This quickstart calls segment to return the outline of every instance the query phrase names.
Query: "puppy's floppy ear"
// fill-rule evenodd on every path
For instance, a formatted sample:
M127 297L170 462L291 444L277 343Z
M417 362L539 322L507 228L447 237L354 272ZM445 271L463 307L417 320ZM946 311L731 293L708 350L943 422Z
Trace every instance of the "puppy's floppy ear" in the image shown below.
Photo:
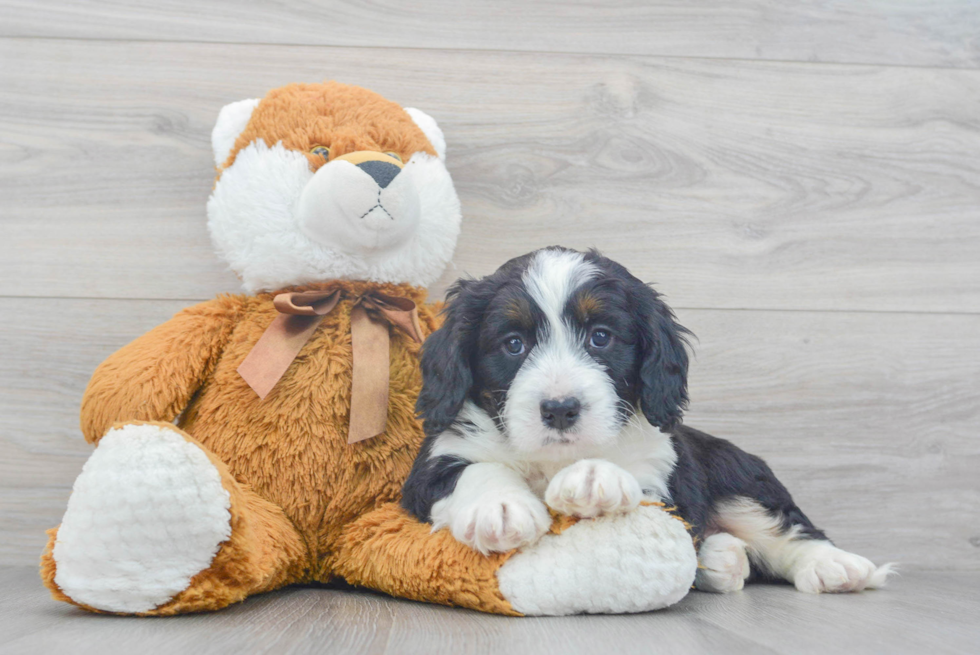
M637 280L634 300L641 326L642 360L639 373L640 383L640 404L644 415L651 424L664 430L672 428L679 422L688 403L687 384L688 359L686 338L691 332L677 323L673 313L653 289Z
M450 426L462 408L473 384L473 378L470 361L474 340L474 332L479 323L482 312L478 304L474 302L474 288L481 283L470 280L459 280L448 290L444 324L429 336L423 344L421 360L423 383L416 405L416 412L423 420L426 434L438 434Z

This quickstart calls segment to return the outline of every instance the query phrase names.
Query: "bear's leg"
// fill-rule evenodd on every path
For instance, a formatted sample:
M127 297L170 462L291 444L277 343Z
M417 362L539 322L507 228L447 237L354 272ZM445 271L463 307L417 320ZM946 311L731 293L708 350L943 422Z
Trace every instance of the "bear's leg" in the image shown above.
M666 607L685 597L694 580L698 560L686 525L656 506L642 506L631 512L578 521L564 517L556 518L551 531L536 543L516 551L485 556L456 541L446 529L431 533L431 525L420 523L393 502L361 517L345 531L334 567L349 583L379 590L396 596L502 614L551 615L640 612Z
M125 614L161 615L218 609L255 593L287 584L300 575L308 553L302 539L280 509L236 482L224 464L184 432L167 423L127 423L109 430L85 465L74 486L62 524L49 532L50 540L41 560L41 576L55 597L92 610Z

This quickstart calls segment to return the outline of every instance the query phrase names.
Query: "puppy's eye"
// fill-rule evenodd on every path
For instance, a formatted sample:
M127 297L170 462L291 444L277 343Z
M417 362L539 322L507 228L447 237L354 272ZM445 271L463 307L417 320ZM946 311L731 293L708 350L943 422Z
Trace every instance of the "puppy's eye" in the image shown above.
M310 150L311 154L322 156L325 160L329 160L329 148L322 146L317 146Z
M401 156L394 152L385 152L386 155L395 159L400 162L402 162L403 161Z
M597 329L592 332L590 338L589 345L594 348L604 348L609 345L612 337L608 331L604 329Z
M511 336L504 340L504 348L508 354L516 356L525 353L525 345L522 339L517 336Z

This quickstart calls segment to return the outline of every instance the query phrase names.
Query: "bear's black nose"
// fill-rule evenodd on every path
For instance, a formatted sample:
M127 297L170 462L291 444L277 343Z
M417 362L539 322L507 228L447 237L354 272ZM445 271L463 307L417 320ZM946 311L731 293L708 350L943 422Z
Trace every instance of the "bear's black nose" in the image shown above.
M540 410L543 423L548 427L562 431L572 427L579 417L581 406L580 401L576 398L567 398L562 400L552 399L541 401L540 406Z
M385 188L400 172L401 168L391 163L375 160L370 160L357 164L357 167L364 171L374 179L381 188Z

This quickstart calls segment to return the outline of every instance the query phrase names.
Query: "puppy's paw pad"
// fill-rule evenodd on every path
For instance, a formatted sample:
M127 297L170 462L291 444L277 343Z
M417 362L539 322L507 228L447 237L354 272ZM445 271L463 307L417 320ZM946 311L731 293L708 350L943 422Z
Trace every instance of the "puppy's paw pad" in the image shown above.
M642 497L642 491L635 477L620 467L607 461L591 459L579 461L559 471L551 481L545 493L545 501L553 510L567 515L585 518L590 518L601 515L629 511L637 507Z
M485 497L464 508L454 519L451 530L457 540L484 554L492 552L505 552L537 541L549 529L551 521L546 509L541 502L529 494L515 494L492 498Z
M803 561L795 574L793 581L798 590L807 593L843 593L863 590L868 587L883 586L883 576L878 573L879 569L869 560L858 555L844 551L828 544ZM885 570L884 577L891 569L887 567L881 567Z
M741 590L750 572L750 566L746 551L745 542L727 533L717 533L706 538L699 551L699 568L696 575L695 584L698 589L709 592L724 593Z

